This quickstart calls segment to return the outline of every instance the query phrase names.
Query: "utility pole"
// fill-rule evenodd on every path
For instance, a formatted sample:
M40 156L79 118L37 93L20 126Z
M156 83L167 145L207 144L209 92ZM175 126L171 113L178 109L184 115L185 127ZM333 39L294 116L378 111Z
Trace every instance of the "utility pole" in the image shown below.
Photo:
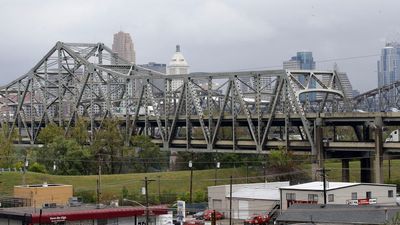
M97 187L97 191L96 189L97 195L97 207L100 207L101 195L101 160L99 157L98 164L98 172Z
M149 207L148 192L148 183L152 181L156 181L154 180L149 180L146 176L144 182L145 186L144 193L145 194L146 206L146 225L149 225Z
M249 178L249 173L248 175L249 171L249 166L247 162L246 164L246 183L249 183L248 176Z
M148 193L148 180L146 176L145 179L145 191L146 207L146 225L149 225L149 208Z
M232 183L233 179L232 178L232 174L230 177L230 204L229 208L230 206L229 211L229 225L232 225Z
M160 181L161 175L158 175L158 196L160 204L161 204L161 179Z
M390 181L391 179L391 159L389 155L388 157L388 175Z
M322 175L323 181L323 187L324 201L325 206L327 203L327 199L326 184L326 172L327 172L331 171L326 169L325 168L324 166L322 169L317 170L317 172L322 172L321 177Z

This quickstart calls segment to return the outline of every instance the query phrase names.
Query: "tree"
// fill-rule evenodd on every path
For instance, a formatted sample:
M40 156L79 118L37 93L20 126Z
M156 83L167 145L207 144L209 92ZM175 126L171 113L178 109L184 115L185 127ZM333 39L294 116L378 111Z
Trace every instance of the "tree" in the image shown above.
M69 132L69 136L82 146L86 145L88 142L89 137L88 132L88 123L83 119L78 119L75 124L75 126L71 128Z
M132 139L132 144L135 149L136 149L137 155L137 161L142 162L142 164L136 164L136 169L140 172L148 172L150 168L156 169L160 171L161 167L160 163L162 154L161 154L159 146L151 142L151 138L147 136L139 135L141 136L134 136Z
M123 139L118 129L118 120L108 118L103 121L103 125L101 130L96 133L94 142L91 147L92 153L98 161L102 163L105 166L101 169L106 173L120 173L122 170L122 164L121 160L123 159Z
M89 150L85 147L80 146L75 140L71 139L66 139L61 136L58 136L50 143L45 147L37 149L37 161L42 164L46 167L47 171L53 171L54 174L67 175L73 175L90 174L92 168L93 168L89 162L91 161L92 157Z
M16 136L14 132L12 133L11 138L8 136L9 132L9 128L7 124L3 123L1 131L0 129L0 167L11 167L14 161L12 156L14 151L13 141L12 141L15 136Z
M308 180L309 179L304 171L301 171L300 164L295 161L292 153L283 148L280 148L276 150L272 150L268 158L267 163L267 167L269 171L276 175L276 180L289 180L293 182L300 181Z
M38 141L44 144L45 145L47 145L52 142L58 137L63 137L64 135L64 133L63 128L62 128L58 126L54 123L51 123L41 130L38 136Z

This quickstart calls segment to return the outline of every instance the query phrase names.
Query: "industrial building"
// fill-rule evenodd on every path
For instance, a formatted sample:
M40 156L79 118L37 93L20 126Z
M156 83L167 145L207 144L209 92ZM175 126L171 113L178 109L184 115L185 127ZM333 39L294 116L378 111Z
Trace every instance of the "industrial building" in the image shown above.
M379 206L365 205L361 206L343 205L332 205L310 204L295 204L276 218L275 224L279 225L290 224L313 224L317 225L322 224L336 225L351 224L388 224L388 221L392 221L395 216L400 212L400 207L396 206Z
M284 182L257 183L251 184L238 184L232 185L232 217L235 219L247 219L250 215L269 212L275 205L279 203L280 198L279 193L279 188L290 185L288 181ZM208 187L208 203L210 209L214 209L223 213L225 217L229 217L230 201L230 185L220 185L218 186L212 186Z
M72 185L51 184L43 183L45 184L24 185L14 186L14 197L17 198L26 199L30 202L33 207L41 208L48 205L52 204L59 205L67 205L69 200L73 195L73 189Z
M388 184L357 183L340 182L326 182L326 204L367 205L372 204L387 205L396 205L396 185ZM319 182L313 182L295 185L284 187L280 187L281 205L281 210L283 211L293 204L324 204L324 187L323 182L317 181Z

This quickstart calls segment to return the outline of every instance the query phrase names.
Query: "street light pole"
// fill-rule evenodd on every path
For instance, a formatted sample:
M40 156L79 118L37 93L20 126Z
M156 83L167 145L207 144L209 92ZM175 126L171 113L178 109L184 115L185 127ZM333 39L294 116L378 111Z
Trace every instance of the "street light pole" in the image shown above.
M215 173L215 180L214 184L216 187L217 183L217 171L220 167L220 162L216 162Z
M193 180L193 164L192 160L190 160L188 165L190 169L190 203L192 203L192 196Z

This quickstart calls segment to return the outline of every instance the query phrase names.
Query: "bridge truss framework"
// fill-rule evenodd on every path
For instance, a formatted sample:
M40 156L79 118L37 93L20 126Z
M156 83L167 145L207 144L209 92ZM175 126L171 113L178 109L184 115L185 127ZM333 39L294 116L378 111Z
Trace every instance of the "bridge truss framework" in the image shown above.
M90 142L94 140L96 130L100 129L105 118L113 118L119 121L121 131L127 145L131 136L137 134L149 135L163 150L177 151L206 152L232 152L266 154L271 150L280 146L305 152L310 152L317 166L321 166L324 157L321 128L325 123L321 115L350 112L354 109L349 98L345 95L340 80L335 71L277 70L213 73L195 73L179 75L167 75L129 63L119 57L103 44L62 43L58 42L28 73L1 88L0 92L1 112L1 120L10 127L9 136L15 129L32 144L36 143L39 131L49 123L55 123L64 128L66 135L80 118L88 121L88 131L90 135ZM181 82L181 87L172 90L172 82ZM297 136L303 143L296 146Z

